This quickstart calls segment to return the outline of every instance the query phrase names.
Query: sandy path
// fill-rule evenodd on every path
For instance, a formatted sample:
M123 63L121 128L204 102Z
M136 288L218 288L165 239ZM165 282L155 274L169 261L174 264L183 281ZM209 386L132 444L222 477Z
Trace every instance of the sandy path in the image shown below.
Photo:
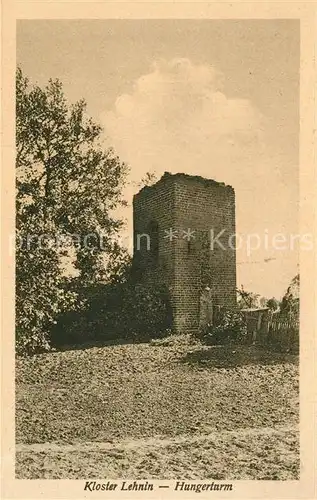
M232 430L224 430L222 431L216 430L212 433L195 435L182 435L171 438L161 438L158 436L146 439L128 439L113 441L102 442L96 441L77 442L70 444L54 442L36 443L27 444L23 443L16 444L16 452L66 452L95 451L112 450L116 449L130 450L151 447L157 448L180 444L197 444L211 440L232 437L243 438L241 437L271 436L295 430L293 426L278 426L274 428L267 427L253 428L243 428Z

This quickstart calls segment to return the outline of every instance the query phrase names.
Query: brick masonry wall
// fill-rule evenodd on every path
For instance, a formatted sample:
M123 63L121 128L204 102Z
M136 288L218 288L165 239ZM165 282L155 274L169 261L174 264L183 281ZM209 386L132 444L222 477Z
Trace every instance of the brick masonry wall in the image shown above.
M154 186L143 188L134 198L134 267L136 278L144 282L164 283L169 287L174 317L175 332L196 331L199 325L199 313L201 292L206 285L211 288L214 304L232 308L236 302L236 259L235 250L228 248L228 238L235 233L235 199L233 187L199 177L182 174L166 174ZM151 235L152 251L147 251L145 237L141 238L141 248L137 249L137 235L150 234L152 229L157 223L158 236ZM224 229L223 237L219 238L226 250L220 248L216 243L211 250L212 230L215 236ZM165 232L171 228L178 231L178 237L169 242ZM190 229L192 237L188 241L185 231ZM156 240L158 240L158 253Z
M174 244L169 242L165 237L164 239L165 231L174 226L175 212L175 192L173 179L168 177L163 178L153 186L143 188L138 194L134 196L133 203L134 244L133 267L134 274L136 279L145 283L162 283L171 288L174 277ZM144 234L149 236L151 240L147 240ZM154 228L154 235L153 232L153 226L158 225ZM147 247L148 243L150 243L150 248Z

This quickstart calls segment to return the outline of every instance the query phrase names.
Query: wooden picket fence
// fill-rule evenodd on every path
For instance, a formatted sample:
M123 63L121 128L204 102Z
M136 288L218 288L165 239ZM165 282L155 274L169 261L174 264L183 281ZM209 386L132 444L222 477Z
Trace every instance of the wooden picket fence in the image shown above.
M246 342L249 344L256 343L264 345L269 345L283 351L289 351L298 352L299 348L299 311L283 312L272 312L265 308L254 308L242 310L247 326L247 337Z
M268 338L267 336L268 343L278 347L283 350L298 352L299 350L299 311L292 311L287 313L279 312L272 313L269 318L268 325Z

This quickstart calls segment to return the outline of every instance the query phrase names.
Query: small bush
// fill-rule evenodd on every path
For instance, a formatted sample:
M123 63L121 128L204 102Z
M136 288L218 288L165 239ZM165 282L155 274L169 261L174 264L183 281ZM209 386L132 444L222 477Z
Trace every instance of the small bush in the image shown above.
M105 328L114 332L121 337L139 340L153 336L161 336L171 325L171 318L168 292L162 287L147 286L139 284L126 283L126 284L113 287L109 291L103 310L102 320Z
M244 343L246 339L247 335L247 329L245 321L240 311L232 310L226 310L222 312L221 316L218 321L217 325L209 325L206 332L204 332L203 337L204 342L209 345L223 344L234 343Z
M118 284L99 284L81 291L82 301L86 306L79 312L74 311L61 316L52 332L52 343L56 346L68 344L79 344L91 341L103 341L119 339L125 339L135 341L139 341L162 337L167 334L172 322L172 317L168 291L163 287L146 286L129 282Z

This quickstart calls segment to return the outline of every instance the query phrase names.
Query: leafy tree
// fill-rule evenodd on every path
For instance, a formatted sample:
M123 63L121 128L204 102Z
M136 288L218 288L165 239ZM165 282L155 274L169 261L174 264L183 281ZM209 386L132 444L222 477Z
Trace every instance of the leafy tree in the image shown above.
M274 311L278 309L279 307L279 302L275 297L271 297L273 298L268 299L265 306Z
M282 312L292 312L299 313L299 294L300 280L300 276L298 273L292 280L284 295L282 299L280 308Z
M84 100L68 106L60 81L51 79L43 89L36 85L31 86L19 68L16 77L16 227L17 238L16 259L16 284L17 340L18 350L33 350L46 345L45 326L53 321L57 312L75 302L75 296L63 290L64 279L61 259L66 257L66 269L75 268L83 283L91 283L111 275L111 266L116 265L118 255L124 260L124 255L114 239L124 223L113 215L115 209L124 204L121 193L126 178L127 168L110 148L104 149L101 138L102 129L86 115L86 105Z
M238 303L238 305L241 309L246 308L251 308L258 307L259 305L259 299L260 295L252 292L245 291L243 285L241 285L241 288L237 289Z

